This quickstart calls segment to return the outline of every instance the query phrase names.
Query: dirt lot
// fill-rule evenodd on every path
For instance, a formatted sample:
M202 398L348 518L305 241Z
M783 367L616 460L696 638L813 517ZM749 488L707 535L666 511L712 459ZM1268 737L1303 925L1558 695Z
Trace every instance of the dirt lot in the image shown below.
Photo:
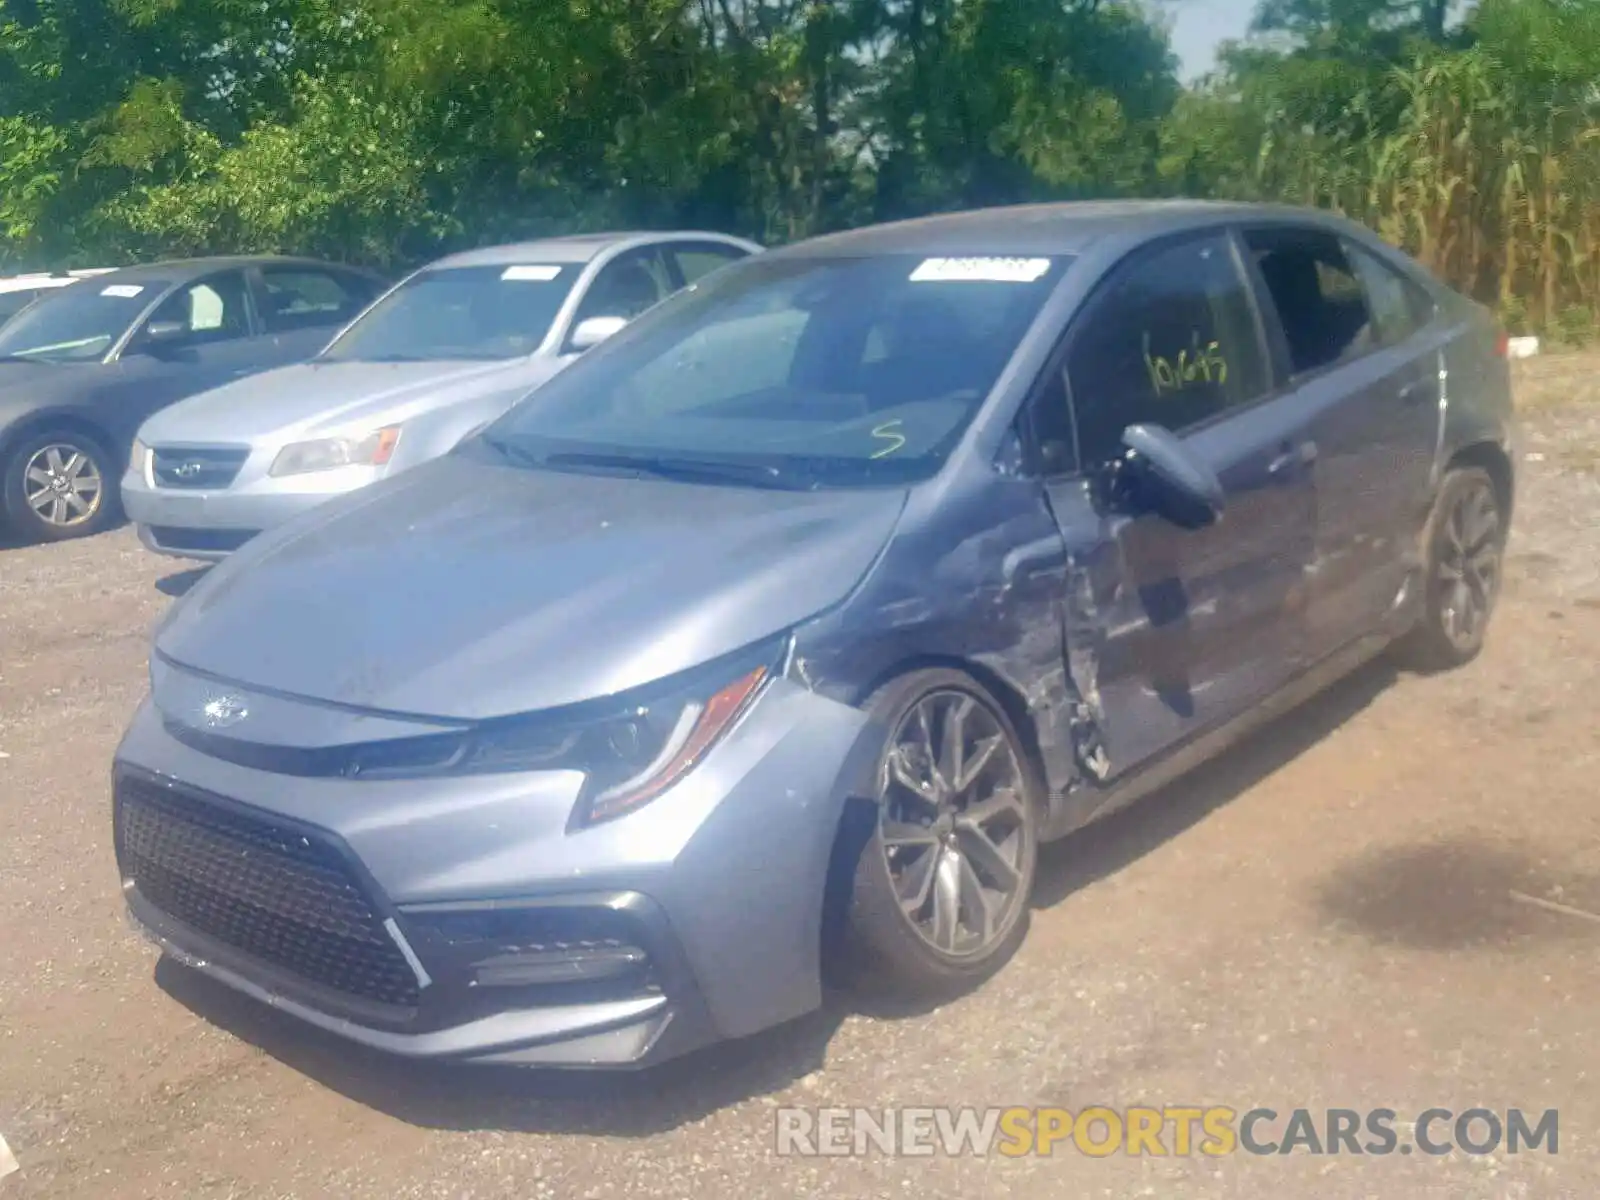
M0 1197L503 1197L1078 1196L1589 1197L1600 1194L1600 1055L1594 1030L1600 922L1514 900L1513 892L1600 914L1600 359L1539 360L1519 378L1527 458L1504 599L1486 655L1466 671L1425 680L1370 668L1192 778L1047 856L1031 937L1014 963L980 992L932 1013L862 1013L840 999L813 1020L640 1077L595 1078L414 1069L348 1051L163 963L123 923L109 836L106 771L114 744L144 685L145 631L187 576L141 550L127 529L74 545L0 550L0 1120L22 1170L0 1181ZM1559 1155L1089 1158L1067 1147L1051 1158L793 1159L774 1155L775 1106L942 1104L1323 1106L1561 1110Z

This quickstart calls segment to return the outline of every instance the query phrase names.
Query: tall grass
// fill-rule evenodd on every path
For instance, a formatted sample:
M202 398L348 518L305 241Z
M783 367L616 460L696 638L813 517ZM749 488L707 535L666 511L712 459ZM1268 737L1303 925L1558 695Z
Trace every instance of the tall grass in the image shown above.
M1479 14L1476 44L1465 50L1431 50L1357 91L1338 119L1311 126L1285 112L1268 115L1258 175L1263 189L1294 201L1333 207L1370 225L1455 286L1498 308L1507 324L1568 341L1592 339L1600 306L1600 5L1588 0L1487 0Z

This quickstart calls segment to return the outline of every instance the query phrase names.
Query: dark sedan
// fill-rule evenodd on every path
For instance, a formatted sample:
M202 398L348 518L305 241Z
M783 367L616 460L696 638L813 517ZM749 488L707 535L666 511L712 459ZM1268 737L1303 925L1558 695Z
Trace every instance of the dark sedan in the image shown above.
M52 541L86 535L105 527L116 510L116 486L140 423L160 408L245 375L310 357L387 286L380 277L356 268L305 259L258 256L171 261L112 271L39 299L0 329L0 514L25 540Z

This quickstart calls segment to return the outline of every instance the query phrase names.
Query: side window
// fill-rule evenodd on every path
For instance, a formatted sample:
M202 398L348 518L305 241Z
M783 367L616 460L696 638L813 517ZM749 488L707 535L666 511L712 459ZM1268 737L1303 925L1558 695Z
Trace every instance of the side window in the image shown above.
M574 319L574 325L594 317L619 317L632 320L674 291L661 250L653 247L625 253L604 267L593 281Z
M674 246L671 251L685 285L691 284L716 269L747 256L746 252L735 247L714 243L696 243Z
M1362 285L1336 236L1316 230L1276 229L1247 232L1245 236L1277 315L1286 341L1293 373L1298 376L1317 371L1360 356L1377 346L1377 335L1372 325Z
M0 323L6 321L39 296L40 289L25 289L0 294Z
M201 345L247 337L251 332L247 308L247 294L244 274L237 270L211 276L182 287L166 299L149 318L149 325L177 324L183 332L167 340L167 345L180 346Z
M264 324L270 333L338 325L352 317L364 307L371 294L357 291L346 278L327 272L295 267L263 267L260 272L264 290L263 314Z
M1374 255L1357 246L1347 246L1348 256L1364 288L1378 336L1384 346L1391 346L1403 341L1429 323L1433 316L1434 303L1424 290Z
M1253 402L1270 390L1271 374L1260 338L1246 280L1226 235L1213 235L1168 247L1139 258L1116 274L1109 288L1096 298L1076 329L1066 367L1083 466L1098 465L1118 456L1122 431L1132 423L1156 423L1178 433L1227 410Z

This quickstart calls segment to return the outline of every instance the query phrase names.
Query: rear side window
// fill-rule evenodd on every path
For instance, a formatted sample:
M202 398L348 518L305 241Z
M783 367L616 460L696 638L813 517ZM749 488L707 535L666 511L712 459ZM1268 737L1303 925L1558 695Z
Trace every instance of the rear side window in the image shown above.
M693 244L674 246L671 250L685 285L691 284L714 270L746 256L745 252L735 247L712 243Z
M1107 291L1100 293L1075 333L1065 369L1076 419L1079 465L1091 468L1118 455L1122 431L1132 423L1155 423L1177 433L1262 397L1272 384L1246 279L1226 234L1186 241L1143 256L1121 269Z
M269 332L281 332L342 324L362 309L371 297L371 289L359 289L349 277L314 269L266 267L260 271L265 294L263 309L264 322Z
M1347 255L1364 288L1378 338L1383 346L1397 345L1432 321L1435 303L1425 290L1374 255L1353 244L1347 247Z
M1257 265L1284 334L1293 374L1300 377L1360 356L1379 345L1362 285L1338 237L1318 230L1272 229L1249 231L1244 236Z

